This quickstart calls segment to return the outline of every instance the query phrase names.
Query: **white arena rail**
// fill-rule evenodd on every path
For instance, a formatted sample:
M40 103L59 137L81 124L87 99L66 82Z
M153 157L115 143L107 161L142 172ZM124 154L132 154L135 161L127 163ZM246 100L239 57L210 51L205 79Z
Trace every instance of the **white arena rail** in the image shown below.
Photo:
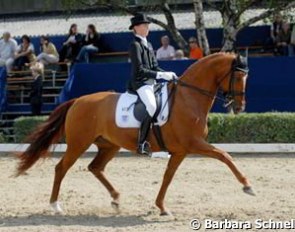
M218 148L222 149L230 153L240 153L244 154L259 153L271 154L286 153L295 153L295 144L268 144L270 143L262 144L263 143L255 144L256 143L248 144L240 144L213 144ZM0 153L6 154L4 153L17 152L24 151L28 146L28 144L0 144ZM52 146L51 150L57 153L61 153L65 152L67 145L65 144L57 144L59 145ZM168 153L164 152L157 152L153 153L153 157L168 157ZM97 147L93 144L85 153L93 153L97 152ZM129 151L121 148L120 152L127 152Z

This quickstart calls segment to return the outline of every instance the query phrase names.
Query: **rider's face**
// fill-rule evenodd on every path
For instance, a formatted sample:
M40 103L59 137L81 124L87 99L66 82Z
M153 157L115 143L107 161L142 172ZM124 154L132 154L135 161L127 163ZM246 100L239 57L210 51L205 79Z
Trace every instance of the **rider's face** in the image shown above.
M147 23L143 23L145 24L142 24L134 26L134 29L135 33L143 37L147 37L149 33L149 24Z

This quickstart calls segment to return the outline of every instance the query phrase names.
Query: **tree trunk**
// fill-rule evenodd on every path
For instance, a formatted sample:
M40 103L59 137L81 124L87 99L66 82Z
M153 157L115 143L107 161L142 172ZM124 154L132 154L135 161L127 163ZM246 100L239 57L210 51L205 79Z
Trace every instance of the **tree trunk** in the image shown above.
M225 25L223 31L223 42L221 51L229 51L231 52L236 51L236 42L237 30L232 23L228 23L230 24Z
M193 2L194 6L195 16L195 22L197 34L198 42L201 48L203 49L204 55L209 55L210 53L209 43L208 40L205 27L203 9L203 4L202 0L194 0Z
M224 5L221 11L224 26L223 33L223 42L221 51L235 51L236 49L236 37L238 32L239 22L239 18L238 14L239 14L237 3L237 0L224 0Z
M169 31L171 35L173 40L177 43L178 47L183 50L185 54L187 54L189 53L188 44L186 40L185 40L176 26L175 21L170 8L168 4L166 3L164 4L163 4L161 8L165 16L167 21L167 25L166 30L168 30Z

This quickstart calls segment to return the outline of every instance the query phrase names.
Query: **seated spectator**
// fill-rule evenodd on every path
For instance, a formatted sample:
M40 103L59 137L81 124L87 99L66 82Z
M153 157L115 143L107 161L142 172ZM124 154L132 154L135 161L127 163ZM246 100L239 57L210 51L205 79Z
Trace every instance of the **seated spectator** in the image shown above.
M54 44L50 42L49 37L45 36L41 36L40 43L41 41L41 49L42 53L40 53L37 57L37 61L42 63L44 65L55 63L57 63L59 60L59 55Z
M174 47L170 45L170 40L168 36L163 36L161 39L161 41L162 47L159 48L156 53L156 58L159 60L171 60L173 59L175 55L175 51Z
M16 70L21 70L24 66L26 63L30 63L35 61L36 57L34 51L34 46L31 42L29 37L27 35L23 35L21 39L22 41L22 43L18 46L15 57L14 65L13 69Z
M72 24L70 28L69 33L65 42L64 42L62 47L59 53L61 63L62 62L70 60L74 60L77 56L79 52L81 47L81 43L83 38L82 34L78 33L77 24Z
M290 25L287 23L283 23L282 28L282 29L279 33L277 37L277 41L276 45L278 53L279 54L284 56L288 56L289 55L289 51L291 36Z
M77 62L84 62L89 63L89 59L90 55L99 51L100 40L100 36L96 30L95 26L93 24L89 24L86 33L87 34L83 37L82 44L83 45L76 59Z
M38 62L31 66L32 76L34 79L31 87L30 98L31 110L33 115L40 115L43 101L42 100L42 95L43 83L42 79L44 67L42 63L38 63Z
M203 56L203 52L201 48L199 46L197 42L197 39L194 37L190 37L189 40L190 53L189 58L191 59L195 59L197 60L202 58Z
M17 48L17 42L13 39L11 38L11 34L8 32L4 32L3 35L3 39L0 40L0 67L6 66L7 72L10 72L12 69L13 64L14 60L15 53Z
M184 56L184 54L183 50L179 49L180 50L176 50L174 60L187 60L188 58Z

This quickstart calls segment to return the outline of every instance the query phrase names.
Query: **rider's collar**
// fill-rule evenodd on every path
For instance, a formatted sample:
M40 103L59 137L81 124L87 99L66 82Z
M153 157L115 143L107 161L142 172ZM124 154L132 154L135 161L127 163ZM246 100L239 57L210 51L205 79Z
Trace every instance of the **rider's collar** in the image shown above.
M147 48L148 46L147 38L145 37L143 37L137 34L134 35L139 38L139 40L140 38L142 42Z

